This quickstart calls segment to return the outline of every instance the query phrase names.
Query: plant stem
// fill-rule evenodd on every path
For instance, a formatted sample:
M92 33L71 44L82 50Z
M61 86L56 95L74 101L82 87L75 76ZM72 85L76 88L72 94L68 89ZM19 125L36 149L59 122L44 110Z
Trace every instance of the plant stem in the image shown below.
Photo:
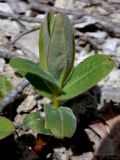
M55 108L58 108L59 107L59 103L58 96L56 94L53 96L53 100L52 103Z

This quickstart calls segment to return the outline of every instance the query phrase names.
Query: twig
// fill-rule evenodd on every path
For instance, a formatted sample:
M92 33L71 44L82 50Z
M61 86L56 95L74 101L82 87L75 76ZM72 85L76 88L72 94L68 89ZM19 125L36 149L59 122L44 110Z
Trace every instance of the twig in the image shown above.
M34 2L32 3L31 4L30 2L29 7L38 11L51 12L58 13L59 12L71 15L75 15L80 17L81 15L81 17L87 14L85 13L87 12L85 12L81 10L77 10L77 11L69 9L65 9L56 7L52 7L47 5L41 4Z
M54 7L49 6L41 4L36 3L32 3L28 6L31 7L33 9L35 9L39 11L51 12L55 12L55 13L59 12L63 13L77 16L82 17L90 18L96 21L96 24L100 25L103 28L109 33L114 35L116 37L120 37L120 24L115 22L113 22L110 20L106 18L98 16L96 16L89 14L82 10L71 10L65 9ZM79 22L80 21L76 22L79 23Z
M0 112L2 112L7 106L9 104L15 101L15 100L23 90L24 89L28 86L29 82L26 80L24 80L18 84L15 88L16 89L12 89L14 90L7 96L6 96L0 104Z
M39 23L43 21L43 19L31 17L20 15L10 13L6 12L0 11L0 17L3 18L9 18L13 20L17 20L18 22L18 20L25 21L29 23L32 23L30 22L35 23Z
M13 44L13 46L16 42L17 41L22 37L26 35L27 34L28 34L37 30L39 30L40 27L38 26L33 28L32 28L28 30L23 31L25 32L20 33L12 40L11 40L10 44Z

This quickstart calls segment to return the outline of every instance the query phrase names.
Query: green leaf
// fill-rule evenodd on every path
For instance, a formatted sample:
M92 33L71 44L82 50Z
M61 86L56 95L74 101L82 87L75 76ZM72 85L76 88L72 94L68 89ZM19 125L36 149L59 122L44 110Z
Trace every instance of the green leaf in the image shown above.
M48 35L45 30L46 30L44 23L42 23L40 27L40 29L39 36L40 34L39 39L39 48L40 62L40 66L42 67L47 71L46 56L46 54L48 43L49 38Z
M47 82L36 75L34 74L28 73L26 76L27 80L35 87L40 94L41 95L49 98L52 99L53 95L50 89L48 88L47 83Z
M67 78L68 78L72 71L74 62L74 56L75 52L74 45L74 38L72 26L71 22L67 16L63 14L59 13L61 14L57 14L54 20L54 24L52 25L52 29L48 46L47 59L47 63L48 71L63 85L66 79Z
M0 74L0 99L1 101L4 97L5 96L12 90L12 86L9 79L4 75L2 74Z
M75 51L74 38L74 36L71 22L67 16L61 13L56 15L52 13L49 13L46 15L45 22L42 23L40 29L39 43L40 59L40 64L45 70L50 72L60 83L62 86L68 80L71 74L73 68Z
M26 129L32 129L35 133L39 133L48 135L51 133L47 132L49 131L45 129L45 121L44 117L42 117L38 112L34 112L29 114L24 118L24 125Z
M64 86L63 91L64 89L65 94L59 97L59 100L65 100L70 99L84 92L89 89L95 85L101 80L107 76L109 72L113 69L114 65L114 63L110 58L109 56L105 55L95 55L87 58L81 63L76 67L71 77L71 78L68 83Z
M33 74L39 77L43 80L49 84L50 88L53 92L56 90L56 92L61 93L63 93L63 90L62 89L54 77L44 70L37 64L27 59L21 58L16 58L18 57L14 58L10 61L10 65L15 68L18 69L19 72L22 72L20 73L26 77L26 78L29 77L27 74ZM39 83L41 83L40 81Z
M48 45L50 38L50 37L52 30L54 22L54 18L55 18L54 14L50 13L47 13L45 19L45 21L41 24L40 28L39 37L39 47L40 59L40 63L41 67L43 67L46 71L48 70L47 67L47 63L46 58L48 49Z
M14 132L15 130L15 129L11 121L8 119L4 117L0 116L0 140L8 136Z
M61 139L65 137L67 137L71 138L73 135L76 129L76 119L71 109L66 107L61 107L57 109L49 105L45 105L44 108L45 115L46 121L45 119L46 127L50 132L51 130L52 135L56 137L56 138L60 138Z
M21 73L21 71L17 71L17 76L18 74L20 78L20 75L22 77L26 77L26 78L36 89L38 93L39 91L40 95L50 98L51 100L53 96L51 91L46 84L47 84L47 82L39 77L39 76L36 75L31 73L26 74L26 73L22 71Z

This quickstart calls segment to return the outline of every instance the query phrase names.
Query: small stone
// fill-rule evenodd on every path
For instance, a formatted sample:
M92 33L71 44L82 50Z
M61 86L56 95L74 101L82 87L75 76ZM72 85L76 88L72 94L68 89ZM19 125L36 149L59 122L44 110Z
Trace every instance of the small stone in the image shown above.
M34 96L30 95L18 106L17 111L17 113L25 112L24 113L31 111L36 105L37 104L35 99Z
M39 59L39 54L38 43L39 39L38 41L39 37L39 31L34 31L36 32L32 32L24 36L16 42L15 46L19 48L25 52L26 56L30 58L30 59L37 60Z
M89 0L87 3L82 1L76 0L75 0L73 6L74 4L74 8L78 9L82 9L86 7L87 5L91 5L90 4Z
M0 58L0 72L3 72L4 67L5 63L5 60L2 58Z
M103 109L101 108L104 104L104 102L110 102L111 99L113 102L120 103L120 70L116 69L114 69L107 77L107 78L100 82L99 85L101 89L101 98L100 102L101 100L101 106L100 104L99 109Z
M66 148L62 147L63 148L57 148L53 149L54 151L52 158L54 160L69 160L69 156L67 151Z
M22 50L16 49L16 54L17 52L19 56L24 56L24 54Z
M32 85L28 85L23 91L23 94L26 95L30 95L35 94L35 91Z
M0 11L4 12L13 13L12 9L11 8L8 3L2 3L1 1L0 6Z
M43 14L39 14L35 17L37 18L44 19L45 17L45 15Z
M82 153L84 154L80 155L80 160L93 160L93 156L94 156L93 152L88 152L86 153Z
M40 100L38 100L39 105L50 104L51 100L45 97L46 98L44 98Z
M104 7L98 6L96 8L98 13L101 15L105 15L104 16L109 14L110 13L103 8Z
M18 2L19 4L19 8L20 6L21 13L26 13L26 12L28 8L28 6L25 2L21 1L23 2Z
M113 13L110 15L110 19L114 22L117 22L117 24L120 20L120 13Z
M110 88L102 88L101 91L102 91L101 96L101 105L104 105L104 102L109 103L112 99L113 102L118 103L120 104L120 87L116 88L112 88L108 87Z
M23 121L25 117L25 114L22 115L18 114L17 114L14 120L14 124L16 128L17 127L20 128L18 127L23 125Z
M86 7L85 10L87 13L94 14L96 13L96 6L88 6L90 7Z
M7 20L0 19L0 30L6 35L4 36L13 37L19 33L22 29L21 27L17 22L9 20L5 19Z
M41 110L42 109L42 105L40 100L38 100L37 103L38 110Z
M68 9L72 9L73 5L73 0L66 1L64 0L56 0L55 3L55 7L58 7Z
M88 16L83 17L85 18L81 18L81 23L73 25L76 27L74 28L84 28L88 26L96 23L96 20Z
M120 70L119 70L115 68L104 80L99 83L99 85L104 86L108 88L108 87L117 88L118 88L119 85L120 87Z
M5 35L1 30L0 32L0 45L7 45L8 41L8 40L5 36Z
M99 142L100 141L100 137L99 136L95 134L96 133L91 130L92 129L86 128L85 131L87 134L91 142L94 142L94 144Z
M117 46L119 42L118 39L112 38L114 39L109 39L111 38L107 39L103 46L103 53L106 54L114 54L116 52Z
M87 32L87 34L88 36L100 39L105 39L107 37L107 33L103 31L98 31L96 32Z

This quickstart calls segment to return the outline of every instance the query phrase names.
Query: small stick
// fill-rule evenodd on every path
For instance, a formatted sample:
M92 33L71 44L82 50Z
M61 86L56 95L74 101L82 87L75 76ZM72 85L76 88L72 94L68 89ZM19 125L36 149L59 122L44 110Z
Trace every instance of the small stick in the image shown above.
M39 30L40 27L38 26L33 28L32 28L28 30L23 31L25 32L20 33L12 40L11 40L10 44L13 44L13 46L16 42L17 41L22 37L26 35L27 34L28 34L37 30Z
M88 18L90 18L95 21L95 23L103 28L104 28L105 32L106 31L110 34L115 36L116 37L120 37L120 24L116 22L114 22L107 18L93 15L86 12L82 10L73 10L60 8L56 7L52 7L47 5L40 4L35 2L36 3L30 3L29 7L38 11L51 12L57 13L60 12L66 14L77 16L79 17L79 19L83 17Z
M57 13L59 12L71 15L75 15L81 17L79 16L84 17L82 16L86 15L86 12L79 10L76 11L71 9L66 9L55 7L51 6L53 7L47 5L41 4L35 2L31 2L29 5L29 7L38 11L50 12L48 11L52 12Z
M6 19L7 18L11 18L9 19L20 21L20 20L23 21L27 21L25 22L32 23L30 22L35 23L39 23L43 21L43 19L37 18L26 16L14 14L6 12L0 11L0 17Z
M29 85L29 82L26 80L24 80L18 84L15 88L15 89L12 90L9 95L6 96L2 101L1 103L0 101L0 112L2 112L7 106L8 105L13 102L15 101L15 100L20 94L23 90L24 89Z

